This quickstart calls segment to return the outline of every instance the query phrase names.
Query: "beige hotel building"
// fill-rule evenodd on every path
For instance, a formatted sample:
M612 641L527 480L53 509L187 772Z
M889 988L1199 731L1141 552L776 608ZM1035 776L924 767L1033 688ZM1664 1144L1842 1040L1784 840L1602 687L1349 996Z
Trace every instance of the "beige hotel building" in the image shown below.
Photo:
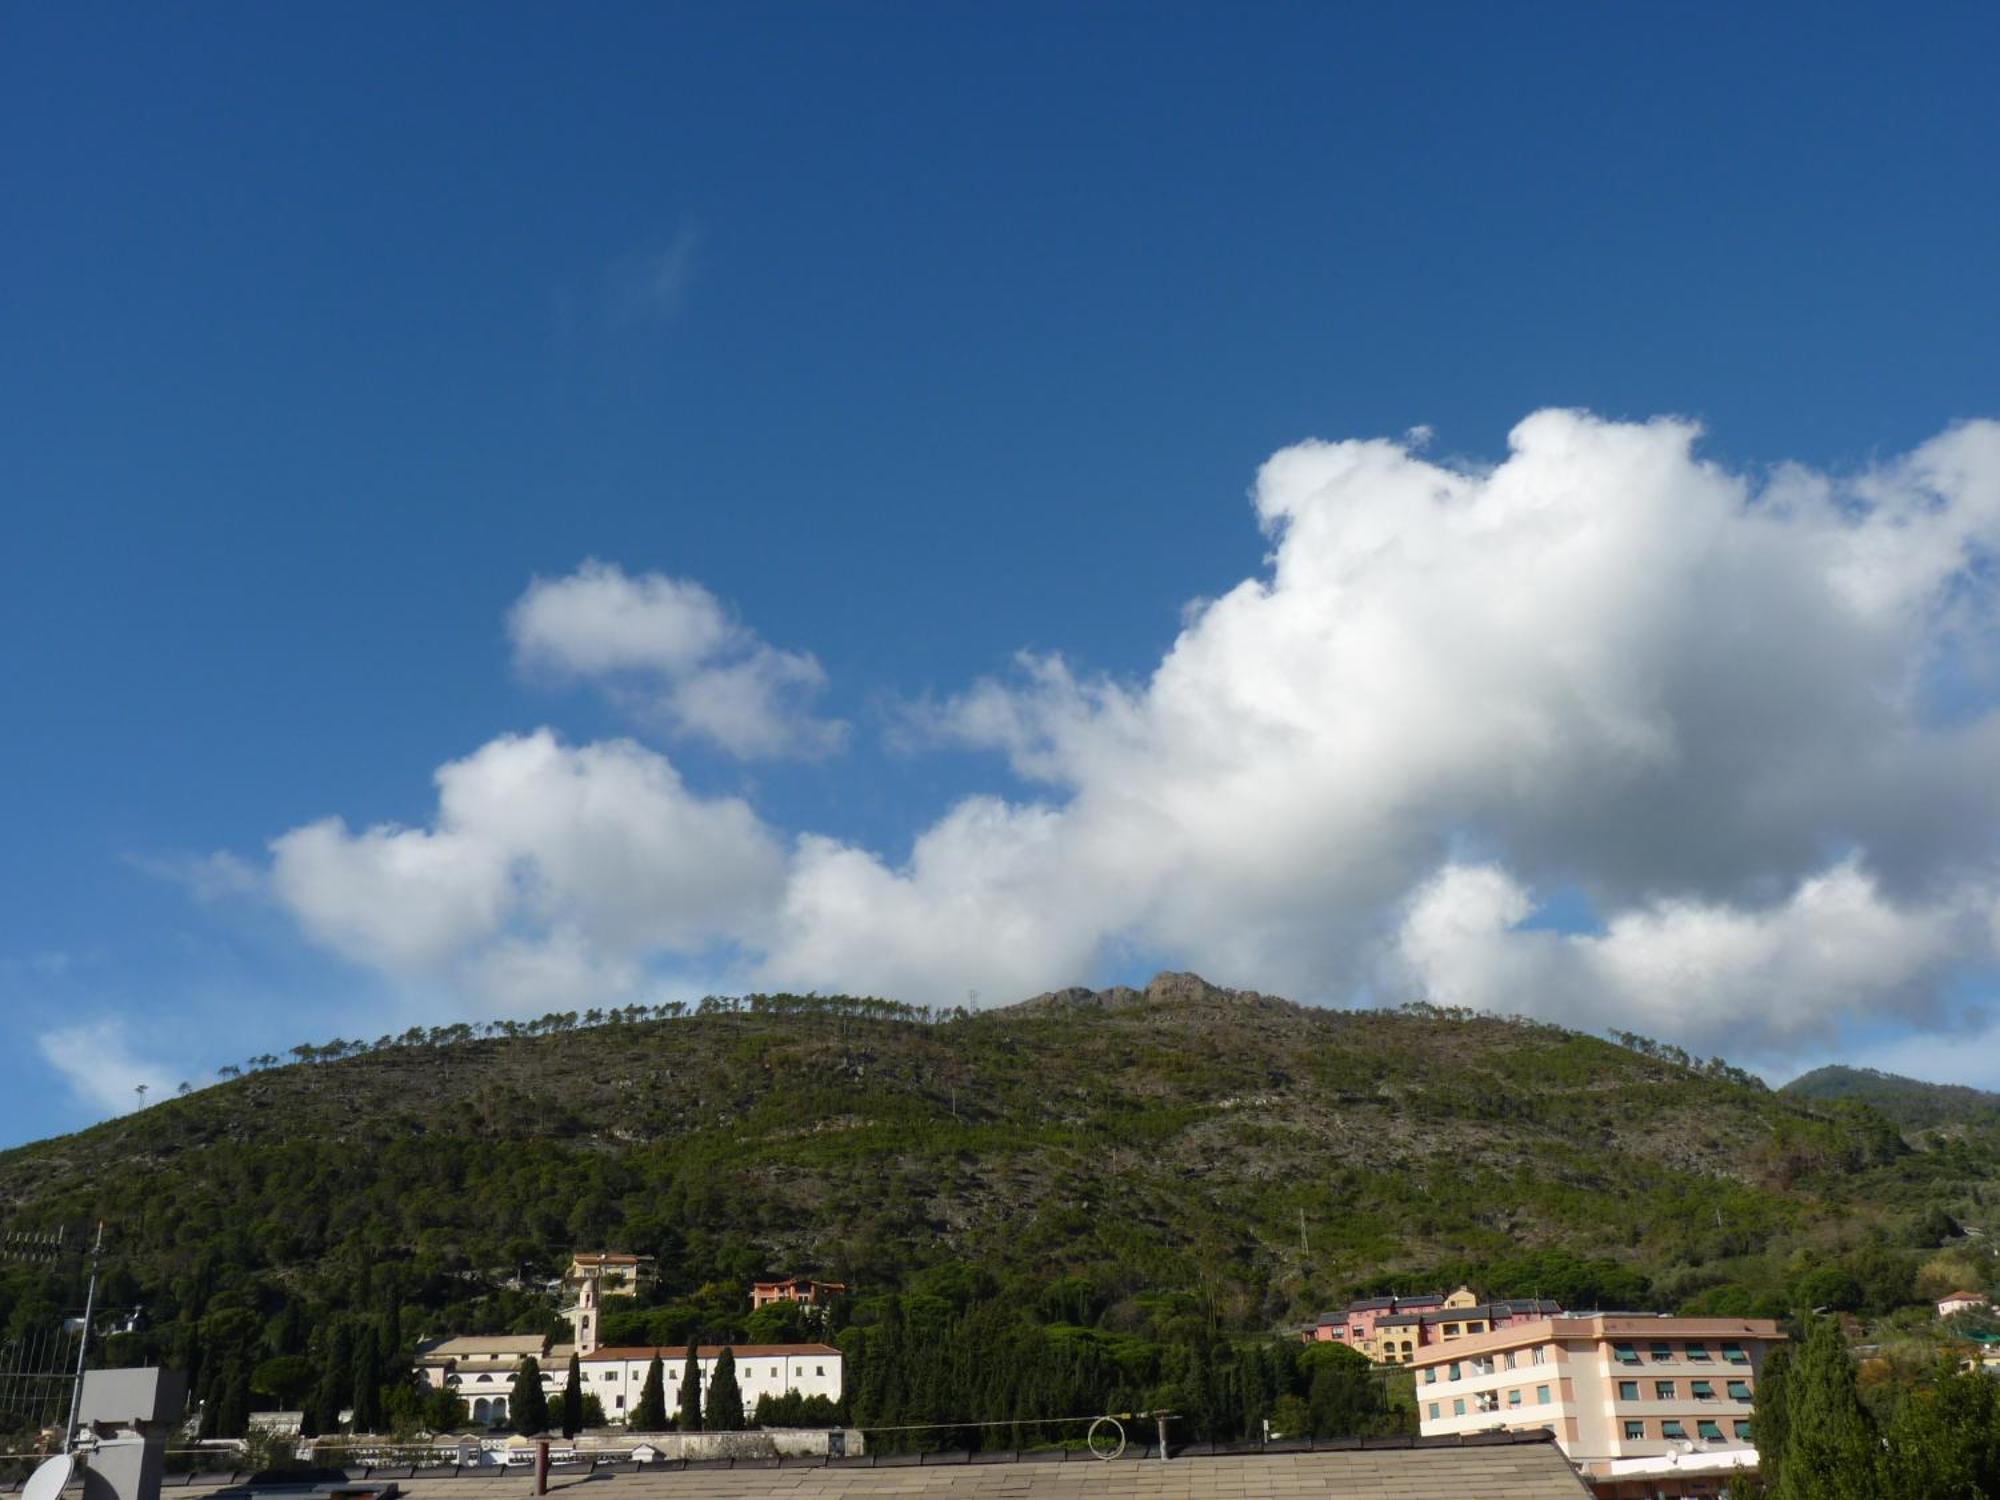
M1604 1313L1546 1318L1422 1349L1411 1360L1422 1433L1427 1437L1503 1430L1547 1429L1600 1497L1721 1495L1731 1473L1756 1467L1750 1417L1757 1378L1767 1352L1784 1338L1771 1320Z

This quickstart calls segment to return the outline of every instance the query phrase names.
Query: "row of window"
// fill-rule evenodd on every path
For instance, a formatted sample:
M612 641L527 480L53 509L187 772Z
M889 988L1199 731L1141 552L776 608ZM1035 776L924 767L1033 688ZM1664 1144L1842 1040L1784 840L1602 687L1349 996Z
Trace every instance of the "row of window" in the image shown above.
M1494 1412L1501 1409L1502 1393L1490 1392L1473 1398L1475 1410L1482 1413ZM1506 1408L1517 1409L1524 1405L1524 1388L1515 1388L1503 1393ZM1552 1403L1552 1386L1544 1384L1534 1387L1534 1405L1547 1405ZM1467 1398L1455 1398L1452 1403L1452 1416L1468 1415ZM1428 1416L1434 1420L1441 1419L1441 1402L1431 1402L1428 1406Z
M1454 1361L1447 1364L1444 1380L1454 1382L1467 1377L1465 1373L1468 1368L1472 1377L1489 1375L1500 1369L1547 1365L1549 1353L1547 1346L1538 1346L1521 1352L1505 1351L1496 1356L1481 1356L1465 1361ZM1437 1365L1426 1367L1424 1374L1424 1384L1436 1384L1439 1378Z
M1623 1422L1624 1438L1629 1441L1645 1441L1652 1437L1662 1440L1685 1440L1688 1436L1685 1422L1674 1419L1662 1419L1657 1424L1657 1431L1648 1431L1655 1425L1639 1419L1630 1419ZM1720 1421L1701 1419L1695 1422L1696 1435L1701 1441L1718 1442L1725 1440ZM1749 1421L1739 1419L1732 1422L1733 1435L1739 1442L1751 1443L1751 1425Z
M1673 1401L1678 1399L1678 1382L1670 1379L1652 1381L1654 1401ZM1753 1398L1747 1381L1733 1379L1724 1382L1728 1400L1748 1402ZM1688 1382L1691 1399L1704 1401L1717 1399L1713 1382L1708 1380L1692 1380ZM1636 1401L1641 1399L1642 1382L1634 1380L1622 1380L1617 1385L1618 1399L1622 1401Z
M597 1372L597 1378L602 1382L615 1382L622 1378L621 1371L614 1369ZM677 1381L681 1372L680 1366L668 1366L665 1372L669 1380ZM747 1379L755 1379L755 1367L746 1363L741 1369L742 1376ZM770 1379L781 1379L781 1367L773 1365L770 1369ZM814 1376L823 1378L825 1374L825 1366L817 1364L814 1368ZM635 1380L644 1378L635 1373Z
M1639 1365L1641 1360L1636 1343L1612 1342L1613 1358L1619 1363L1627 1365ZM1686 1361L1704 1363L1713 1361L1705 1342L1687 1341L1680 1357ZM1655 1341L1648 1344L1648 1355L1653 1363L1672 1363L1676 1358L1674 1347L1667 1342ZM1750 1363L1749 1356L1739 1343L1725 1342L1719 1346L1723 1362L1742 1365Z

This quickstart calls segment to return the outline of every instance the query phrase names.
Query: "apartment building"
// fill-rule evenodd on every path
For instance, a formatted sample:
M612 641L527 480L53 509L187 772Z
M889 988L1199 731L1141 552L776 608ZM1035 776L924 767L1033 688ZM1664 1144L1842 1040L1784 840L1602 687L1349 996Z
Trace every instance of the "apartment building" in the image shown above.
M823 1396L836 1403L842 1395L842 1355L838 1349L826 1344L732 1345L745 1414L753 1417L759 1400L766 1395ZM650 1362L656 1355L661 1359L665 1405L670 1415L678 1409L687 1351L685 1347L604 1348L580 1359L582 1390L597 1395L610 1422L623 1423L638 1406ZM700 1346L697 1351L699 1378L705 1394L724 1346Z
M1641 1314L1585 1314L1537 1319L1419 1350L1411 1360L1423 1435L1452 1436L1497 1430L1548 1430L1600 1496L1710 1496L1722 1494L1730 1473L1755 1467L1750 1410L1765 1355L1783 1338L1772 1320L1671 1317Z
M780 1302L796 1302L811 1306L820 1306L849 1291L845 1283L793 1276L752 1282L752 1310Z
M1322 1314L1308 1340L1342 1342L1380 1364L1409 1364L1421 1348L1563 1313L1561 1304L1545 1299L1515 1299L1483 1303L1470 1288L1462 1286L1447 1294L1432 1293L1361 1299L1350 1303L1344 1311Z

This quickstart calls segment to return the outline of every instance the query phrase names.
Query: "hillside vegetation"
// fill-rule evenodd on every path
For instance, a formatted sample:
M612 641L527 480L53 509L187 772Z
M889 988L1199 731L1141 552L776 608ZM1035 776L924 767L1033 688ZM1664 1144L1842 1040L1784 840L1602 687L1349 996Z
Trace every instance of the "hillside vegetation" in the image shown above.
M1822 1102L1840 1101L1865 1104L1909 1132L1963 1126L1990 1129L2000 1127L2000 1095L1961 1085L1937 1084L1870 1069L1833 1065L1814 1070L1785 1084L1782 1092L1797 1098Z
M145 1305L148 1327L113 1341L115 1358L170 1358L209 1380L226 1365L324 1364L333 1330L365 1330L393 1370L421 1335L547 1327L553 1304L542 1288L578 1246L658 1255L662 1284L606 1327L612 1337L744 1337L749 1277L768 1269L829 1275L857 1288L828 1331L859 1349L909 1347L978 1318L989 1340L1021 1337L1028 1366L1059 1347L1094 1400L1194 1369L1170 1350L1276 1330L1354 1292L1471 1282L1489 1295L1552 1295L1568 1303L1782 1314L1802 1304L1884 1311L1912 1298L1918 1265L1956 1222L1980 1223L2000 1179L1992 1137L1973 1133L1915 1148L1875 1109L1772 1092L1733 1070L1533 1023L1438 1011L1332 1012L1167 974L1143 990L1067 991L1005 1009L931 1019L886 1002L779 996L707 1003L692 1015L585 1027L555 1016L525 1035L302 1050L335 1060L268 1068L78 1134L0 1154L0 1215L13 1230L106 1222L115 1258L109 1305ZM75 1295L72 1272L18 1266L0 1272L0 1319L11 1336L44 1325ZM871 1400L964 1409L1000 1394L886 1393L878 1362Z

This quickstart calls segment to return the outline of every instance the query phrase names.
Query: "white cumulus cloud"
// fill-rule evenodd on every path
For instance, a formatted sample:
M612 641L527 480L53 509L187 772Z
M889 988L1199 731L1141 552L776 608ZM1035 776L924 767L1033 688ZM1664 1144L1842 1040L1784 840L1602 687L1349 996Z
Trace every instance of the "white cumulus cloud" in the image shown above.
M929 734L1001 753L1040 790L1032 800L969 794L898 855L804 831L784 840L742 803L695 795L658 754L631 745L564 747L549 734L499 741L443 771L433 826L353 832L334 820L277 841L273 886L321 942L390 971L490 972L535 986L635 985L657 960L725 941L747 982L883 991L921 1002L1010 997L1090 977L1110 962L1156 959L1307 999L1431 997L1656 1032L1698 1045L1783 1055L1874 1017L1943 1026L1946 989L1993 957L2000 856L1994 549L2000 541L2000 423L1967 423L1864 473L1740 472L1701 458L1693 425L1544 410L1520 423L1500 461L1482 467L1424 458L1424 438L1296 444L1262 466L1253 499L1271 548L1267 569L1187 611L1174 642L1143 680L1111 681L1049 656L949 698L924 716ZM698 584L596 564L529 588L510 620L520 661L640 693L669 727L754 755L824 748L841 729L808 715L818 664L764 645ZM1576 891L1601 921L1596 930L1558 933L1523 925L1552 891Z
M640 955L697 954L764 929L783 884L783 852L756 815L740 798L703 798L689 791L665 757L627 740L570 747L545 730L497 739L437 772L438 813L430 828L376 827L353 833L336 817L295 829L272 842L273 888L312 937L350 958L402 976L483 980L470 986L502 1002L622 993L638 981Z
M733 617L721 602L699 583L654 573L632 576L617 566L590 560L568 576L535 580L509 613L509 630L520 663L526 670L597 681L640 716L672 733L703 738L739 756L821 755L838 748L845 740L846 724L813 715L810 705L826 686L825 672L812 655L773 648Z

